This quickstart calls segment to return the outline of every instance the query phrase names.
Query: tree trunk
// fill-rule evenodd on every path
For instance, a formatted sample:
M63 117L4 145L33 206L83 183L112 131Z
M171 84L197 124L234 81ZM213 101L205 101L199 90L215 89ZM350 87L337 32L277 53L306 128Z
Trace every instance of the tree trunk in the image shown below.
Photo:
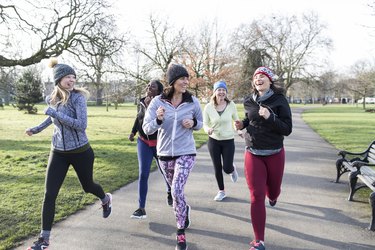
M103 103L102 95L103 91L103 88L99 87L98 89L97 87L96 94L96 104L97 106L101 106Z

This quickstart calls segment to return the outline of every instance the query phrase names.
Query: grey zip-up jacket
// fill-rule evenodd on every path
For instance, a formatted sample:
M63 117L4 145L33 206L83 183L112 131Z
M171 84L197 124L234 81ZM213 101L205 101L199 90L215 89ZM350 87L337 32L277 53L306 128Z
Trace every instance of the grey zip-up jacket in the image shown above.
M200 104L197 98L189 94L185 94L182 102L176 109L170 102L170 101L161 95L154 97L148 107L145 116L142 128L146 134L152 134L158 131L157 144L157 152L158 156L163 156L174 157L178 156L196 154L195 141L193 135L193 130L198 130L202 128L203 124L203 119ZM156 111L160 106L164 107L165 111L164 119L161 124L158 124L157 119ZM193 119L195 123L195 127L188 129L183 127L182 123L183 119Z
M87 111L86 98L78 92L73 90L70 94L68 101L65 105L58 105L54 107L50 106L47 109L46 114L49 115L42 123L35 127L31 128L31 132L35 134L39 133L53 123L54 127L51 144L52 148L61 151L70 151L82 147L88 143L88 139L85 131L87 126ZM47 103L48 105L50 97L46 97Z

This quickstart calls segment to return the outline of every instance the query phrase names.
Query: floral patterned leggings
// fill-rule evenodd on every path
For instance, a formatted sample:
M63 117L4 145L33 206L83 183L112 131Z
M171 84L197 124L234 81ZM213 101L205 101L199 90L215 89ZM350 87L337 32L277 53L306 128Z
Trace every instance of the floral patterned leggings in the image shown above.
M159 159L160 167L167 181L171 187L171 191L173 199L173 207L176 218L177 226L178 229L183 229L185 225L185 221L187 214L186 208L186 204L184 192L184 187L187 181L188 176L195 164L196 156L189 155L185 155L174 159L166 161Z

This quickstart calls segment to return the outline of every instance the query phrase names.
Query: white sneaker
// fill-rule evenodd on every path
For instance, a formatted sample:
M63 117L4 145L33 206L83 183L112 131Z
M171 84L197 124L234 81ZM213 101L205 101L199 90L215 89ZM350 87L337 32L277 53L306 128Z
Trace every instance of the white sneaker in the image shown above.
M233 183L237 182L238 178L238 172L237 172L235 164L233 164L234 170L230 175L232 182L235 182Z
M223 191L218 191L217 195L214 197L214 200L217 201L222 201L226 196L225 192Z

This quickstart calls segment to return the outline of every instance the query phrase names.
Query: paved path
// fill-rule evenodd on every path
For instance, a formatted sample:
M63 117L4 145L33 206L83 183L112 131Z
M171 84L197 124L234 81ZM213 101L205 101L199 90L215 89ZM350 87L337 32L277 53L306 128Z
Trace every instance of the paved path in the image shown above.
M336 150L308 127L301 119L301 109L294 109L293 114L294 131L285 141L287 163L282 188L282 193L276 206L272 208L267 205L267 217L266 244L267 250L320 249L375 249L375 233L366 230L370 217L370 207L366 201L352 203L347 201L348 187L345 175L341 184L332 183L335 176ZM175 243L175 219L171 208L166 205L165 187L160 173L156 171L150 175L148 200L146 206L148 218L144 220L134 220L129 217L137 207L137 182L132 183L114 192L113 213L107 220L102 219L99 202L55 225L52 234L50 250L63 250L130 249L153 249L157 250L174 249ZM186 188L187 200L192 208L191 216L192 224L186 233L189 250L235 250L248 249L248 244L252 237L252 231L249 216L249 194L243 172L243 158L244 144L241 138L237 136L235 161L240 175L237 183L231 183L229 175L225 176L226 191L228 196L222 203L213 201L217 188L212 167L206 145L199 149L197 163L190 176ZM35 239L28 240L17 249L23 249Z

